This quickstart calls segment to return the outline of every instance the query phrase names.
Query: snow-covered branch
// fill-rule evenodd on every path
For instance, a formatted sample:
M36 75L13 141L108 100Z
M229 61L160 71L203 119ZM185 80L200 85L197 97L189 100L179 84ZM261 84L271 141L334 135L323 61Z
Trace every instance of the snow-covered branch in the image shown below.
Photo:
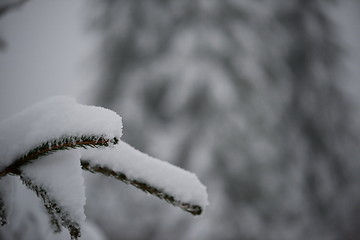
M6 214L7 216L5 206L4 202L3 197L4 196L0 195L0 225L2 226L6 224L7 223Z
M35 184L31 179L23 175L20 175L21 180L26 186L37 194L37 196L42 198L45 207L50 217L50 223L55 233L61 231L61 225L67 228L72 238L76 238L80 237L80 228L79 223L73 220L71 214L64 209L59 201L55 199L50 195L49 195L48 191L39 185Z
M11 174L20 175L20 168L25 165L28 164L37 159L62 150L69 150L79 148L89 148L106 147L110 145L116 144L119 140L115 137L111 139L107 139L106 137L102 136L94 136L79 136L81 137L74 136L64 137L46 142L43 143L16 160L11 164L0 171L0 177L6 176L7 174Z
M127 184L133 185L147 193L154 195L194 215L200 215L207 204L207 199L206 188L201 184L196 175L168 163L149 156L135 149L123 141L119 141L117 145L112 148L93 150L90 149L83 152L81 162L82 168L91 172L96 172L113 177Z
M122 124L120 116L110 110L99 107L79 105L74 99L65 97L55 97L47 100L27 109L11 118L0 123L0 151L2 155L0 162L0 182L8 174L18 175L24 184L41 198L50 217L50 222L55 232L60 231L62 226L68 229L70 234L73 239L80 237L80 228L85 219L84 207L85 200L84 180L80 168L93 172L97 172L115 178L156 196L195 215L200 215L208 203L206 189L194 174L167 163L151 157L137 150L120 140L122 133ZM0 187L0 218L1 224L6 224L6 205L4 200L6 193L6 184Z

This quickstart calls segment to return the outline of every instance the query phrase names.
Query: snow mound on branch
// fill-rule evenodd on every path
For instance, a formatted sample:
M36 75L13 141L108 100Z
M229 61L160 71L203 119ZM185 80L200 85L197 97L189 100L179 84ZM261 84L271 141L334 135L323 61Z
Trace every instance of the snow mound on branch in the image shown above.
M97 135L101 135L107 138L111 139L115 137L120 138L122 134L122 124L121 117L113 111L100 107L82 105L77 103L74 97L53 97L34 105L15 115L5 120L0 123L0 150L1 154L0 165L0 170L42 143L65 136L70 136Z
M206 188L199 180L196 175L169 163L159 160L137 150L123 141L119 141L119 143L112 148L102 149L90 149L82 151L82 159L90 162L90 164L109 168L124 174L130 179L137 180L155 187L167 194L174 196L176 200L185 203L189 203L194 205L198 205L204 209L208 204L208 198Z
M85 205L85 192L84 181L80 164L80 152L76 150L71 150L69 151L63 151L57 152L39 159L28 165L22 167L22 174L29 178L32 182L46 191L50 199L55 200L63 211L72 221L80 223L85 221L84 207Z
M113 141L115 145L107 144L108 148L86 148L86 146L97 147L90 142L83 140L91 137L119 140L122 134L122 126L121 117L111 110L99 107L82 105L77 103L74 98L66 97L53 97L37 104L0 123L0 151L2 155L0 161L0 171L15 162L22 165L18 172L24 184L44 200L44 204L51 218L55 231L60 230L61 225L67 228L73 237L79 236L81 224L85 221L84 207L85 199L84 181L81 168L92 171L96 168L86 168L84 160L90 165L107 168L114 172L116 176L123 174L127 178L118 178L171 203L195 215L200 214L208 204L206 188L199 180L196 175L180 168L147 155L139 151L122 141ZM78 149L68 150L72 145L77 144ZM98 171L108 176L113 176L104 171ZM58 144L57 140L64 145ZM142 188L145 184L147 188Z

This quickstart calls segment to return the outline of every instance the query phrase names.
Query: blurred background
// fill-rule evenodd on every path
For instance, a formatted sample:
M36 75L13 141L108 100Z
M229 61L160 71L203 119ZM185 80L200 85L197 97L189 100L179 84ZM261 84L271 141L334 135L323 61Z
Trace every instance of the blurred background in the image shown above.
M121 0L61 1L29 0L15 8L4 8L20 1L3 0L0 4L0 29L1 43L0 62L0 120L46 97L59 94L74 95L83 103L104 106L117 112L122 116L124 124L124 140L142 151L196 173L208 189L210 205L203 216L195 218L155 198L114 180L85 172L87 197L86 214L92 230L100 234L98 239L203 240L237 240L272 239L277 240L360 239L360 163L359 159L360 127L360 79L360 2L356 0L197 0ZM17 204L21 210L21 218L13 214L14 224L0 230L0 235L12 239L52 239L39 199L18 184L13 190L24 196Z

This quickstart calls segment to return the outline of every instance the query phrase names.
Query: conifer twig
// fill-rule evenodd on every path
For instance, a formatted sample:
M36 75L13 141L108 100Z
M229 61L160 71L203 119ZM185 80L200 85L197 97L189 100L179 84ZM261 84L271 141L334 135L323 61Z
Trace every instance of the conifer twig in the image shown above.
M7 217L4 200L3 199L1 195L0 198L0 225L2 226L6 224L7 222Z
M203 211L202 207L198 205L194 205L190 203L185 203L178 200L173 196L163 191L140 180L128 178L124 173L112 170L112 169L102 166L96 164L92 165L88 160L81 159L81 165L83 169L89 171L93 173L97 172L105 175L113 177L123 182L134 186L138 188L147 193L154 195L163 200L175 206L179 207L183 210L188 212L194 215L200 215Z
M45 189L37 185L29 178L24 175L21 168L37 159L62 150L67 150L79 148L91 148L106 147L118 143L118 139L115 137L111 139L107 138L104 136L98 136L92 135L88 136L82 135L84 136L65 136L60 138L47 141L34 148L30 151L14 161L8 166L4 168L0 171L0 178L10 174L19 175L22 181L26 186L37 194L37 196L42 198L45 207L50 217L50 222L55 233L61 231L61 225L68 229L72 239L77 239L80 235L80 228L79 224L70 218L70 214L64 211L59 203L55 199L50 197ZM6 213L3 200L0 195L0 225L6 225Z
M70 214L63 209L56 199L50 197L46 190L35 183L31 179L27 177L22 174L20 177L22 181L26 186L37 194L37 196L42 198L45 207L50 217L50 223L53 228L54 232L61 232L61 225L68 229L72 239L76 239L81 236L79 224L75 221L70 218Z
M116 137L109 139L103 136L94 136L96 135L86 136L85 135L80 137L76 136L65 136L61 138L48 141L44 142L13 162L11 164L0 171L0 178L9 174L20 175L20 167L33 161L39 158L50 154L60 150L68 150L78 148L89 148L106 147L110 145L117 144L118 140Z

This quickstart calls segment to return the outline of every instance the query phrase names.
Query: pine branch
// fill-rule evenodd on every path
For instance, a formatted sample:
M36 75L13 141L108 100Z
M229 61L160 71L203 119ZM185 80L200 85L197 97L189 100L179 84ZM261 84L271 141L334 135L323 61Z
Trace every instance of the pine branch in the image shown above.
M2 226L6 225L8 221L7 217L9 204L12 201L10 200L12 195L11 193L12 189L11 190L12 187L10 181L12 180L9 178L3 178L5 179L0 178L0 226Z
M7 222L7 217L4 201L1 195L0 198L0 225L2 226L6 224Z
M45 207L50 217L50 223L53 228L54 232L61 232L61 225L68 229L72 239L76 239L81 236L79 224L70 218L70 214L65 211L61 207L59 203L55 199L50 197L45 189L37 185L29 178L21 174L20 177L23 183L30 189L35 192L37 196L42 198Z
M79 148L91 148L106 147L118 143L119 139L115 138L110 139L103 136L98 136L93 135L89 136L65 136L58 139L54 139L43 143L33 149L21 157L16 160L10 165L0 171L0 178L10 174L19 175L22 181L27 187L35 192L37 196L42 198L46 209L50 217L50 222L55 233L61 231L61 225L68 229L73 239L75 239L80 236L80 228L79 224L69 219L69 215L60 208L56 200L49 197L46 190L36 185L22 173L21 168L37 159L62 150L67 150ZM7 224L5 207L3 200L0 195L0 224L3 225Z
M89 136L80 136L82 137L74 136L65 136L61 138L48 141L41 144L21 157L16 160L10 165L6 167L0 171L0 178L8 174L12 174L19 175L21 166L28 164L35 160L39 158L53 153L57 151L63 150L67 150L79 148L89 148L106 147L110 145L117 144L119 140L117 138L109 139L104 136L98 136L93 135Z
M201 206L190 204L192 203L185 203L178 200L174 197L155 187L143 182L139 180L133 179L128 178L124 173L112 170L112 169L102 166L96 164L92 165L89 161L81 159L81 165L83 169L94 173L98 172L107 176L113 177L127 184L133 185L138 188L145 192L156 196L161 199L190 213L194 215L200 215L203 210Z

